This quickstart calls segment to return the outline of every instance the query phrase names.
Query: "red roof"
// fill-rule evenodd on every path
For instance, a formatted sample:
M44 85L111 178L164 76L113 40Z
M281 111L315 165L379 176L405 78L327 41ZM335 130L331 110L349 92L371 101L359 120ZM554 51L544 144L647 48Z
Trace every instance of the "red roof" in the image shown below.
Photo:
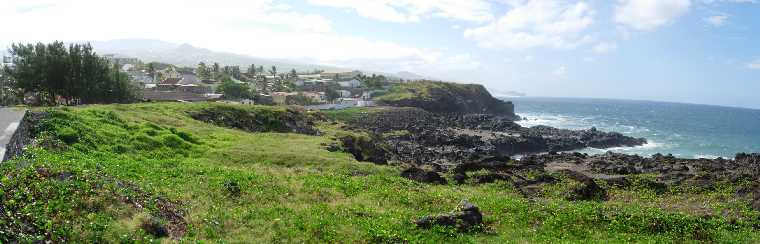
M179 83L182 79L180 78L168 78L164 80L159 84L166 85L175 85Z

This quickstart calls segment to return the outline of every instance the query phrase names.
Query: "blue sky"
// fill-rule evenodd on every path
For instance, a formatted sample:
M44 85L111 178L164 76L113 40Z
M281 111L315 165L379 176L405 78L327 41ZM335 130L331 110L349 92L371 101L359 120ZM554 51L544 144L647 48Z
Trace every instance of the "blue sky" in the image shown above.
M535 96L587 97L657 100L760 108L760 55L760 1L750 0L469 0L285 0L152 1L70 0L0 0L0 15L15 22L0 37L0 45L17 42L63 40L68 41L97 41L127 38L151 38L261 57L280 58L386 72L409 71L441 79L484 84L493 92L518 91Z

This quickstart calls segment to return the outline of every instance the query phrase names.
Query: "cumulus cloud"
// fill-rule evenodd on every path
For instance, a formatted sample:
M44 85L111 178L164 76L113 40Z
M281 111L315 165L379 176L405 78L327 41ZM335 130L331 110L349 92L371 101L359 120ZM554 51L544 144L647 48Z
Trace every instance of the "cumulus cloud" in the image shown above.
M651 31L656 29L661 26L668 24L678 17L688 12L691 5L691 0L619 0L615 9L614 19L616 23L636 30L647 31Z
M431 0L427 1L411 0L375 0L369 1L347 0L308 0L308 2L315 5L354 10L360 15L369 18L377 20L400 23L417 22L424 18L433 17L440 17L466 21L479 22L487 21L493 18L489 10L491 5L485 0Z
M173 0L154 1L150 0L117 1L113 0L70 0L63 4L55 0L1 0L3 6L0 10L0 17L14 20L14 25L5 25L1 42L47 42L55 40L70 41L95 41L134 38L149 38L178 43L186 43L209 49L272 58L296 59L325 64L338 63L353 66L348 60L363 60L363 67L374 69L380 67L389 71L400 70L419 71L413 67L424 67L426 71L435 71L434 67L462 67L471 68L475 62L460 55L384 41L374 40L336 32L330 20L322 16L300 12L287 5L278 4L271 0L218 0L214 2L214 11L209 11L208 3L195 1ZM114 12L129 13L132 17L126 18Z
M593 39L584 33L594 22L594 10L585 2L570 3L558 0L530 0L528 1L510 1L511 8L507 13L496 20L482 27L473 28L465 30L465 37L476 41L481 47L497 49L520 49L537 47L572 48L589 42Z
M719 14L721 15L717 15L706 17L704 20L705 22L715 27L719 27L724 25L728 19L729 17L730 16L723 14Z

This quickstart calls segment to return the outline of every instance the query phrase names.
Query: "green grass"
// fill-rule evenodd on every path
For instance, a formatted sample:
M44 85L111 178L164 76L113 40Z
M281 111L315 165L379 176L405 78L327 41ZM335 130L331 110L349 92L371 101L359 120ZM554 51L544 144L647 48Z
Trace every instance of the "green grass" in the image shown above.
M431 91L436 90L440 90L447 91L454 94L488 94L488 93L483 86L474 84L461 84L444 82L424 81L416 81L414 82L404 83L392 87L386 94L376 97L375 100L389 102L412 99L427 100L434 99L432 96Z
M103 105L51 110L51 118L39 126L43 134L38 144L59 146L35 147L24 157L0 165L0 195L5 214L0 214L0 240L19 237L23 241L46 239L85 242L169 242L168 238L158 239L141 228L142 224L161 216L161 199L177 203L187 222L187 231L182 240L189 242L199 241L245 243L339 242L343 243L392 242L436 243L615 242L690 242L694 241L751 243L760 241L757 212L749 210L746 203L725 200L731 196L730 190L702 193L658 194L641 189L612 189L609 202L571 202L548 194L545 198L530 200L522 198L508 182L477 185L427 185L399 177L400 168L357 162L348 153L326 151L323 146L342 133L349 133L327 122L318 125L323 136L276 133L252 133L210 125L190 118L190 113L223 105L205 104L158 103L154 104ZM482 230L462 233L450 228L417 229L412 223L412 219L425 215L451 211L461 199L468 199L480 207L486 218ZM330 116L349 118L364 110L330 111ZM282 112L278 107L238 106L251 111ZM144 199L145 206L137 207L124 199ZM13 234L28 233L33 235L19 236Z

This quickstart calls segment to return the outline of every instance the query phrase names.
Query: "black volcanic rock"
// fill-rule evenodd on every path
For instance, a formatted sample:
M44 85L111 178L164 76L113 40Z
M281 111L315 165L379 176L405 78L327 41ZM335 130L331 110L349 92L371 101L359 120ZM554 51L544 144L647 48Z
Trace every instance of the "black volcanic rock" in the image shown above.
M455 227L462 231L470 230L481 225L483 221L483 216L478 207L466 200L462 200L457 208L453 212L446 214L442 214L427 216L421 218L414 221L417 226L421 228L430 228L437 225L440 226L446 226Z
M370 143L376 148L387 149L387 160L419 166L426 165L440 171L446 171L461 165L491 159L497 159L502 163L508 161L510 156L519 154L574 150L589 147L599 147L599 148L642 145L647 140L627 137L617 133L602 132L594 129L577 131L559 129L543 126L525 128L504 117L485 114L436 114L417 108L405 108L381 107L359 118L348 122L347 129L365 131L372 135L375 140L364 146L368 149ZM357 153L364 150L350 150L360 161L368 161L364 156ZM343 141L344 146L355 143Z
M401 176L405 178L424 183L429 183L446 184L447 182L439 173L431 171L427 171L416 167L412 167L408 169L401 172Z

